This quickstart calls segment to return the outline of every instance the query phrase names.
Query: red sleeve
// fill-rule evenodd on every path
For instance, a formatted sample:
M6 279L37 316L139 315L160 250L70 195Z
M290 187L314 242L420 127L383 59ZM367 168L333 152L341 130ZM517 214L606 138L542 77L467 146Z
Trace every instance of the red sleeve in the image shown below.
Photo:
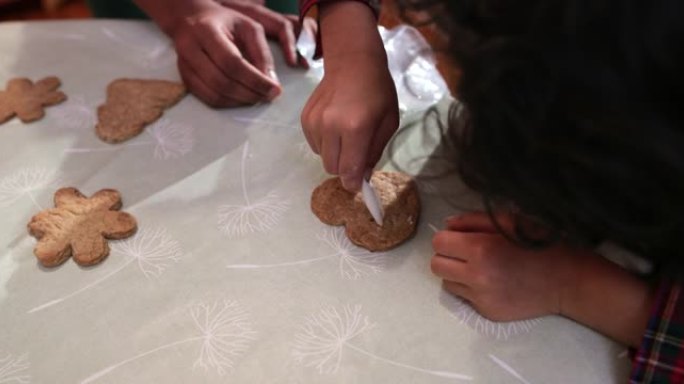
M339 1L355 1L363 3L369 6L378 19L380 8L380 0L299 0L299 4L300 22L302 20L314 5ZM319 59L322 55L322 48L320 32L320 26L316 38L316 48L315 52L314 59Z
M653 309L640 347L633 358L633 367L629 382L635 384L656 383L684 383L684 293L682 293L680 284L666 281L661 283Z

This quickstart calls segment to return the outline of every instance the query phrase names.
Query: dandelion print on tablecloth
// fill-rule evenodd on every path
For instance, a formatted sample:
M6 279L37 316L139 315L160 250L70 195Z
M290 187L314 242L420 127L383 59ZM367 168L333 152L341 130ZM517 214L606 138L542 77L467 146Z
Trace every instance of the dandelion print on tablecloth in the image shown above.
M246 170L245 172L249 151L249 143L247 140L243 147L241 162L241 182L244 204L232 204L220 206L218 210L218 227L221 232L231 238L239 237L252 233L270 231L279 221L285 212L289 209L290 203L273 193L270 193L260 199L254 200L250 199L247 189Z
M75 96L68 99L66 103L63 103L57 106L51 111L58 125L65 128L76 129L89 129L95 126L97 122L97 117L96 112L97 106L93 103L89 103L81 96Z
M304 159L309 160L317 160L319 156L315 153L313 151L310 147L308 143L308 142L305 141L296 145L300 154Z
M505 322L496 322L486 319L475 311L468 303L461 299L452 295L445 291L440 291L440 301L447 309L452 317L454 317L467 326L480 334L497 339L505 340L513 336L530 332L537 325L543 320L537 318L519 321Z
M514 369L509 365L499 358L495 356L492 354L488 354L488 357L497 365L514 377L520 382L524 384L532 384L529 382L524 378Z
M275 268L299 266L330 259L338 258L339 271L342 278L353 280L379 273L383 271L388 260L388 256L386 253L370 252L351 243L345 233L344 228L340 227L329 227L324 229L322 233L317 236L319 241L321 241L329 247L332 252L323 256L287 262L268 264L235 264L225 266L230 269L256 269Z
M97 152L118 151L132 147L154 147L153 154L154 158L165 160L183 157L192 151L195 143L194 132L194 128L186 124L173 122L165 118L161 118L160 120L145 128L144 132L148 138L147 140L143 139L143 135L138 136L138 139L124 143L114 144L116 145L102 143L100 147L84 148L69 148L64 151L67 153L88 153Z
M128 266L135 262L142 273L147 279L158 278L168 268L182 258L183 252L179 242L172 238L164 228L154 228L146 227L133 236L125 240L110 243L112 247L108 258L113 259L120 255L124 256L128 259L110 272L70 293L30 309L27 313L32 313L40 311L60 303L88 290L94 286L108 279Z
M243 124L257 124L268 127L283 128L289 128L295 130L299 130L299 124L293 123L288 123L280 122L273 120L268 120L260 118L234 116L230 118L236 122Z
M31 381L31 377L28 372L27 372L30 366L26 355L15 357L0 351L0 383L5 384L29 384Z
M134 30L128 31L125 29L117 29L115 30L104 27L102 29L103 34L111 40L124 47L128 53L124 57L129 58L144 69L151 69L168 67L176 64L176 55L172 43L168 39L155 37L153 42L149 44L140 41L142 36L151 39L147 34L137 34Z
M351 343L352 339L372 329L375 325L370 322L367 316L362 314L360 305L347 305L339 311L334 307L328 307L323 309L318 313L307 318L304 325L296 335L292 353L294 359L305 366L313 368L322 374L334 374L339 370L345 348L368 357L399 368L415 371L428 375L457 380L472 381L471 376L448 371L429 370L398 362L377 355Z
M234 369L238 359L247 351L250 345L256 338L257 333L253 330L249 313L235 300L220 300L210 304L201 303L192 307L189 312L197 331L196 335L159 346L118 362L105 368L82 380L81 384L94 382L123 366L164 350L175 348L180 345L191 344L200 344L198 355L192 366L193 369L200 368L206 372L213 371L222 376Z
M8 207L23 198L29 198L39 210L43 209L36 199L36 192L54 187L59 182L56 172L40 167L30 167L21 169L11 174L0 179L0 208Z

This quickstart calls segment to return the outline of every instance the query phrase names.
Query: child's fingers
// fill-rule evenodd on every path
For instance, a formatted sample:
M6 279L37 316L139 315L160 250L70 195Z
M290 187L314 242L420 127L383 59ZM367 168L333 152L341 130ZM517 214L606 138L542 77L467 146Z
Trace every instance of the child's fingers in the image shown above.
M372 138L373 130L377 123L365 120L361 117L350 118L346 116L341 116L331 123L344 124L341 128L341 145L339 163L339 175L344 188L355 193L361 189L362 180L366 171L368 162L368 153ZM353 116L354 111L348 111L349 115Z
M443 279L456 282L465 283L468 279L467 269L468 265L464 261L436 254L432 257L430 266L433 274Z
M474 297L473 291L466 285L455 282L444 280L443 285L444 289L450 293L456 296L464 299L469 302L473 301Z
M238 102L221 95L210 87L206 85L202 79L197 76L191 66L183 59L179 57L178 65L180 73L184 83L195 96L211 107L216 108L224 108L237 106Z
M330 174L338 174L338 170L340 151L340 138L335 131L331 131L323 135L322 139L321 156L325 170Z
M435 253L444 256L459 260L466 263L468 259L468 250L470 249L472 244L468 234L454 231L438 231L433 237L432 243Z
M320 92L319 88L316 88L303 108L300 119L300 123L306 139L310 147L315 154L320 154L320 138L318 134L316 122L314 120L314 114L320 101L318 96Z

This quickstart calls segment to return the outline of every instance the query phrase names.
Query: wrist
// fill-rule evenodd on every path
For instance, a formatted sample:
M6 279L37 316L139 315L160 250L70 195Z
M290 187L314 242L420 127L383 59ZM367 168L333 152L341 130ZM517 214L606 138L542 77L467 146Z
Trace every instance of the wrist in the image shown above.
M325 52L325 61L336 60L344 60L351 56L370 55L375 58L386 60L383 43L377 28L377 21L371 8L361 2L353 1L339 1L319 5L319 18L321 39Z
M566 317L591 328L621 343L635 347L639 345L646 325L653 301L653 292L646 282L632 273L596 254L590 254L578 264L573 283L567 285L561 296L560 315Z

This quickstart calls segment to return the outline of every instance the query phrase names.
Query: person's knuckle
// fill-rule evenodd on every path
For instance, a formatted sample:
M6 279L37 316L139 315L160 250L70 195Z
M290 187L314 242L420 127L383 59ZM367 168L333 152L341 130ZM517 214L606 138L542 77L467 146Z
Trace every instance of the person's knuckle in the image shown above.
M226 73L234 73L240 69L240 63L239 58L229 54L224 54L220 60L220 68Z
M284 35L282 36L289 36L288 33L292 28L292 23L284 17L280 17L276 22L276 26L278 31Z
M337 121L337 114L334 108L335 107L328 107L319 112L320 114L320 121L323 125L323 127L332 127L336 125Z
M363 130L363 120L356 117L349 117L351 118L344 119L342 125L346 132L347 132L352 135L360 134Z
M249 30L255 35L265 35L265 28L259 23L255 21L250 20L247 24L249 26Z
M485 289L492 286L492 285L496 280L493 274L488 270L480 268L473 272L473 278L475 285L483 289Z
M208 71L210 72L204 74L205 81L213 87L220 87L224 86L225 80L224 76L219 72L221 71Z
M351 179L359 176L361 173L363 165L356 161L352 162L347 162L340 166L339 172L340 176L347 179Z
M471 247L471 259L476 262L481 262L485 260L487 255L491 252L491 246L488 242L475 238L471 240L470 249Z

